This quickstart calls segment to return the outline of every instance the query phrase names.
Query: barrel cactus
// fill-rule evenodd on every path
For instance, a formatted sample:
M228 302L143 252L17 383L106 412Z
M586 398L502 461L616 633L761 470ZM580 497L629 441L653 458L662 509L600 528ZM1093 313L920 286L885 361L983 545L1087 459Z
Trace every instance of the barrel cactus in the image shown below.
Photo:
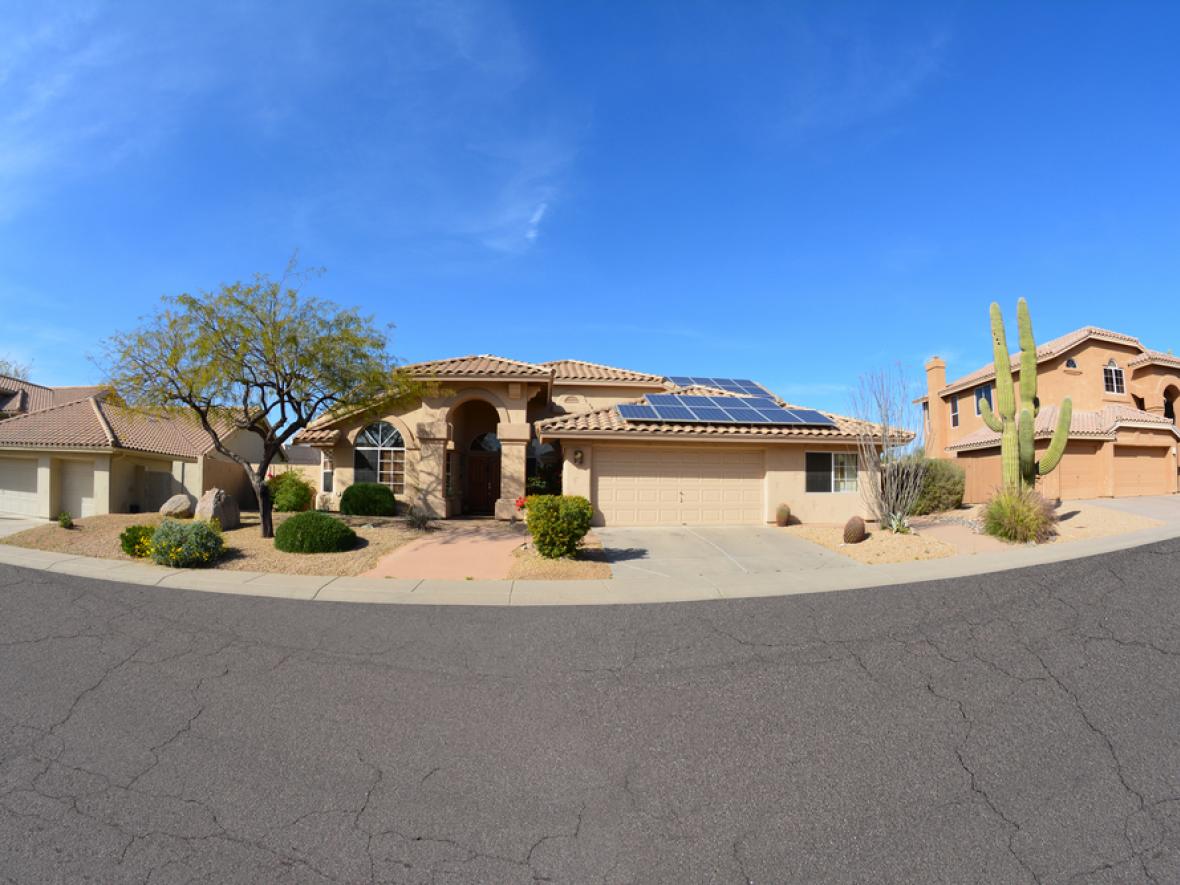
M1036 477L1046 475L1058 466L1064 453L1072 418L1072 402L1068 397L1063 400L1055 429L1048 448L1040 461L1036 461L1035 440L1035 420L1041 407L1037 395L1037 369L1036 348L1027 302L1020 297L1017 308L1021 355L1020 364L1020 406L1018 411L1003 318L998 304L992 303L990 313L996 381L996 413L985 398L979 403L982 420L992 430L1000 434L1003 487L1017 491L1035 486Z
M789 505L785 504L780 504L776 509L776 515L775 519L777 527L785 527L790 523L791 511Z
M846 522L843 532L843 540L845 544L856 544L865 540L866 534L866 530L865 523L862 517L854 515Z

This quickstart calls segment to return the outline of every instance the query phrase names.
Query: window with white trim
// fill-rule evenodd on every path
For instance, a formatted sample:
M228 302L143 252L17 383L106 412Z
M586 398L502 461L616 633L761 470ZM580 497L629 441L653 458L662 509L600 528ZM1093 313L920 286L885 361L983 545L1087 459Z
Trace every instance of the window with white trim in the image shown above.
M857 488L858 456L854 453L809 452L805 454L805 492L830 493L856 492Z
M1125 394L1125 384L1123 371L1112 358L1104 368L1104 388L1106 393L1113 394Z
M950 397L950 409L951 427L958 427L960 422L959 415L959 410L958 395Z
M405 445L400 432L388 422L375 422L362 430L356 439L354 463L355 471L354 482L375 482L388 486L395 495L403 494L405 489Z
M325 452L321 451L321 491L325 493L329 493L333 492L334 473L334 465L332 460Z
M974 392L975 406L975 414L978 416L982 415L981 401L986 400L989 406L994 409L993 394L993 388L990 384L976 388Z

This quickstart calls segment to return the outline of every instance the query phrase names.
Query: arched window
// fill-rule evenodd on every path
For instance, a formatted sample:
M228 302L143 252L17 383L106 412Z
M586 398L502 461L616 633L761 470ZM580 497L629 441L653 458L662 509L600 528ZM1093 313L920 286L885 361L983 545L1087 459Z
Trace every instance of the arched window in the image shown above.
M1125 387L1123 371L1112 358L1104 368L1104 387L1106 393L1115 394L1121 394L1125 393Z
M1072 358L1068 358L1064 366L1069 369L1077 369L1078 367L1076 359Z
M387 486L397 495L405 492L405 444L400 432L388 422L376 422L367 426L358 434L355 444L354 466L355 470L354 482L378 482Z
M476 436L471 445L471 450L477 452L484 452L495 453L501 451L501 445L499 440L495 433L491 432L485 432Z

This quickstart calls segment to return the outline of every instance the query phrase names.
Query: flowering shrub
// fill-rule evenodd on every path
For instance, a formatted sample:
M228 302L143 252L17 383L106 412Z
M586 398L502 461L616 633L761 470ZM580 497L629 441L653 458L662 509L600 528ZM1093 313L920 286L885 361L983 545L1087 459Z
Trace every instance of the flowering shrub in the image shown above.
M527 505L527 499L522 496L515 499L515 505L517 510L524 510Z
M214 522L198 521L184 523L173 520L164 520L155 531L151 541L151 559L158 564L176 568L194 568L211 566L225 552L225 543L218 526Z
M536 495L527 497L526 505L528 512L528 526L536 551L545 558L571 557L575 554L583 538L589 530L593 514L593 507L584 496L562 496Z
M156 527L145 525L130 525L120 535L120 545L125 554L138 558L149 558L151 554L151 543Z

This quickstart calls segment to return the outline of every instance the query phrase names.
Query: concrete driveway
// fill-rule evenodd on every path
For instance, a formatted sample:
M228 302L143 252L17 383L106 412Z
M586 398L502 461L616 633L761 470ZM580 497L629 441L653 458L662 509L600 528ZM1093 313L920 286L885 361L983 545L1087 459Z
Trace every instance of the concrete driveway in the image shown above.
M1092 499L1086 502L1108 508L1170 523L1180 523L1180 495L1168 495L1166 496L1144 496L1140 497Z
M744 574L769 575L855 566L851 560L770 526L676 526L669 527L597 528L593 531L605 546L605 555L616 575L635 575L646 574L665 578L721 580Z
M23 515L0 512L0 537L8 536L45 523L47 521L32 518Z

